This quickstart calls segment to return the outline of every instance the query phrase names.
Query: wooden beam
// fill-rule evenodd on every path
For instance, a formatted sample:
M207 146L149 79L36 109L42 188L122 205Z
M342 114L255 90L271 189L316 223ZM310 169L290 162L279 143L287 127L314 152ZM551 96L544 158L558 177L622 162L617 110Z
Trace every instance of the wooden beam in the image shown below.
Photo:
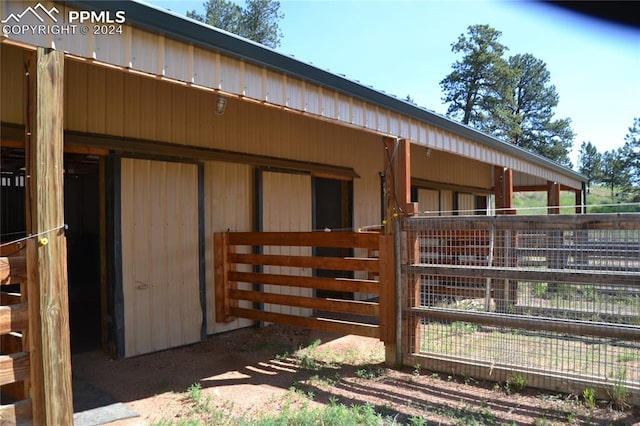
M505 167L494 166L494 181L496 212L498 214L515 214L516 212L513 208L513 170Z
M39 307L38 315L31 316L32 321L40 321L39 335L32 335L32 342L39 341L40 351L32 347L34 357L33 364L42 364L42 383L32 382L33 389L42 385L44 419L36 419L36 404L41 404L34 399L34 423L50 424L73 424L69 322L66 244L64 233L60 228L64 223L63 181L64 101L64 52L39 47L36 52L35 95L32 104L35 105L34 120L29 120L34 126L31 133L29 173L31 180L29 197L32 205L31 218L31 229L33 233L43 233L38 241L30 240L27 253L29 293L29 304L36 302Z
M584 213L583 211L583 207L582 190L574 190L575 202L575 213L579 214Z
M397 156L397 168L395 172L397 175L398 183L397 192L398 200L401 205L402 213L406 215L414 215L418 210L417 203L413 203L411 200L411 159L410 161L411 144L408 139L400 139L398 142L399 144Z
M4 405L0 405L0 419L7 422L7 424L31 424L32 401L29 399L20 401L13 404Z
M23 303L27 303L29 312L29 327L23 334L22 339L23 351L32 354L29 379L25 381L25 390L31 397L32 418L33 424L44 424L44 387L43 368L41 352L42 341L41 336L40 303L38 280L37 248L35 239L27 239L25 250L27 261L27 284L21 286L21 295ZM25 121L30 124L21 129L22 136L25 146L25 166L27 170L25 184L25 222L27 235L32 235L35 224L33 212L34 208L32 198L36 191L35 182L31 173L33 160L32 158L35 145L31 134L36 130L31 126L35 125L36 115L36 109L33 101L36 96L36 72L37 62L35 50L23 53L27 73L25 81L25 91L26 95L25 106ZM3 133L6 134L7 127L3 125ZM34 295L31 299L30 294Z
M4 385L24 380L29 377L29 365L30 363L29 354L23 352L6 355L0 355L0 385Z
M26 304L14 304L16 305L0 306L0 334L5 335L15 331L16 332L20 332L28 327L28 310ZM4 347L3 352L8 352Z
M4 285L20 283L26 281L27 276L26 265L26 261L25 257L0 257L0 285Z

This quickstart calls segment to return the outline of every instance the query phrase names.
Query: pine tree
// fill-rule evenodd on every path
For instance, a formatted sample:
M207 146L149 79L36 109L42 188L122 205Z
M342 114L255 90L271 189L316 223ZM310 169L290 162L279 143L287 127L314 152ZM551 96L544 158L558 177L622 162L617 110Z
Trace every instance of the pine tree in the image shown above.
M280 11L280 2L276 0L247 0L245 9L229 0L207 0L203 5L205 12L204 16L194 10L188 12L187 16L215 27L241 36L270 47L275 48L279 46L282 35L279 26L279 21L285 17Z

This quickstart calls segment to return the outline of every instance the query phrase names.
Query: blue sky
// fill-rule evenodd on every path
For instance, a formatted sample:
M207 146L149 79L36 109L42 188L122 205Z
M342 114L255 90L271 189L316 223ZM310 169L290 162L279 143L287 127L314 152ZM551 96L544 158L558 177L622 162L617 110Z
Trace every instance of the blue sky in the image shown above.
M461 57L451 52L450 46L470 25L487 24L502 32L501 42L509 48L508 55L530 53L546 63L560 100L556 112L556 118L570 118L576 136L571 157L575 165L578 148L583 141L590 141L602 152L621 146L634 118L640 116L640 30L604 22L531 1L431 0L396 1L386 0L335 1L323 0L280 0L284 18L281 22L283 37L279 51L401 98L409 95L421 106L442 114L446 112L439 83L452 69L453 62ZM161 8L167 8L184 15L187 10L203 11L202 1L173 1L155 0L149 2Z

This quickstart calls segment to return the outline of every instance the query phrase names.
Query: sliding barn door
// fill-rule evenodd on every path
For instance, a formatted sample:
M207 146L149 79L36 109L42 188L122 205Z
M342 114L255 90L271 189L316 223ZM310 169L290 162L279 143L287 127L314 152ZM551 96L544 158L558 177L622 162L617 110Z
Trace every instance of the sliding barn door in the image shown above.
M261 175L262 217L262 231L283 231L287 232L311 230L312 208L311 177L307 175L290 173L269 172L263 171ZM311 248L305 247L264 247L264 254L297 255L311 255ZM272 285L264 285L264 291L272 293L312 297L312 290ZM293 268L273 266L264 266L264 272L274 274L284 273L305 276L311 276L312 272L311 268ZM264 309L268 311L286 314L309 316L313 312L309 309L295 308L279 305L265 304Z
M171 162L129 159L121 159L121 189L122 273L124 304L125 348L124 355L128 357L192 343L200 340L203 317L200 301L198 212L198 165Z

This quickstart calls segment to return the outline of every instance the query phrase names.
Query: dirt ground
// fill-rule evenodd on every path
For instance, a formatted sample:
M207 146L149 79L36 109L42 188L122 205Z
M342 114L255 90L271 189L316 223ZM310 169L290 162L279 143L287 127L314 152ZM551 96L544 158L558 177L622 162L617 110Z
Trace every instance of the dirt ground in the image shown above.
M97 350L74 355L73 362L74 381L99 388L137 413L139 417L110 423L115 426L147 425L156 423L169 424L187 420L202 420L204 424L217 424L222 418L242 417L246 419L278 413L285 407L319 406L336 400L345 406L371 404L377 412L395 419L398 424L408 424L413 416L414 424L464 425L468 424L549 425L640 425L640 411L631 409L621 411L614 409L605 401L598 401L595 408L588 408L578 396L547 393L532 389L507 395L503 386L466 380L416 369L389 369L383 365L384 351L382 343L374 339L354 336L344 336L278 326L270 326L262 328L249 328L215 336L203 343L115 362ZM200 384L201 401L206 401L207 410L197 410L193 396L187 391L193 384ZM414 423L419 416L427 423Z

